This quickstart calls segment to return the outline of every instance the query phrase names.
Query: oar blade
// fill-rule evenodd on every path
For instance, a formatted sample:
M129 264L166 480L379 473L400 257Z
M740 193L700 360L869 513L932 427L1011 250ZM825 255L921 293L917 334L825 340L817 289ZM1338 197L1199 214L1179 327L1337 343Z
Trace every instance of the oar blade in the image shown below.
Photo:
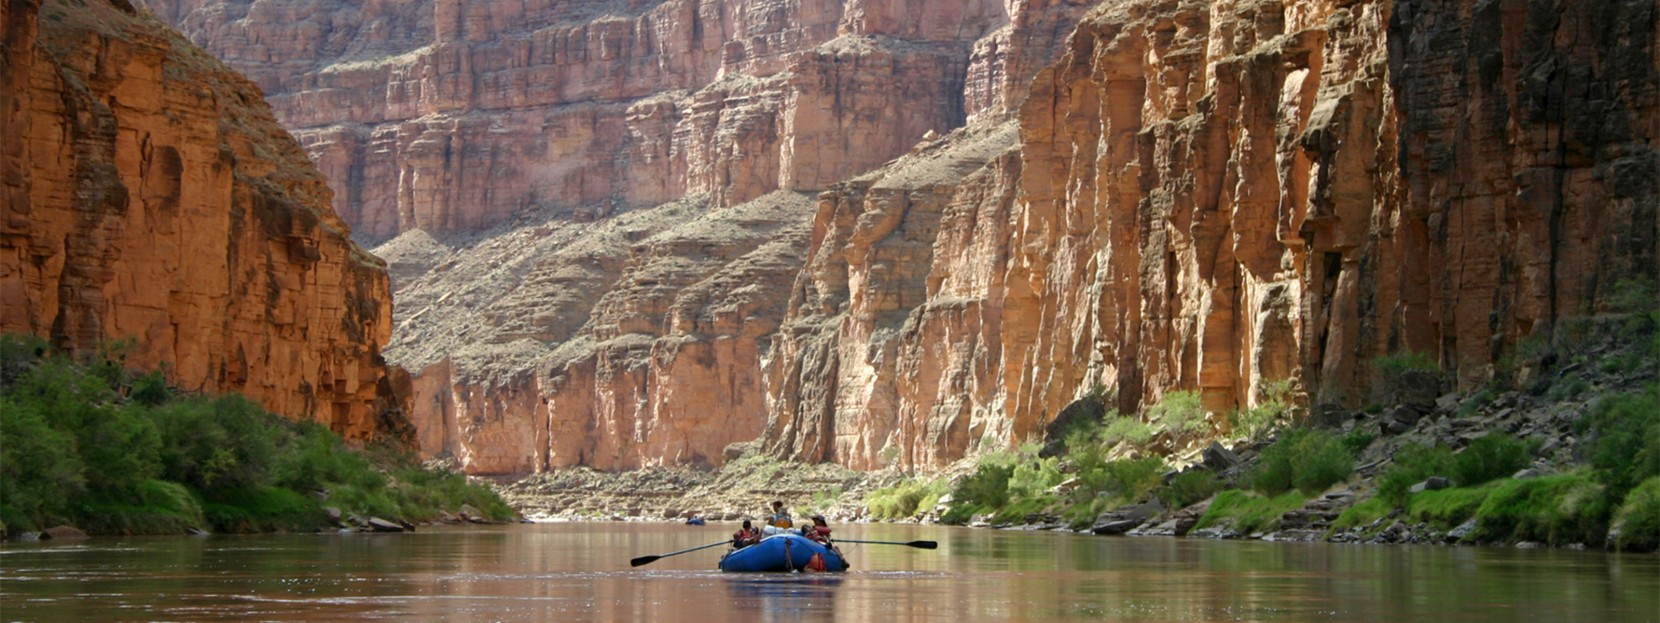
M644 556L631 559L630 563L631 567L637 567L657 561L662 556L651 555L653 556Z
M916 548L933 550L938 548L938 543L934 541L927 541L913 541L905 544L909 546Z

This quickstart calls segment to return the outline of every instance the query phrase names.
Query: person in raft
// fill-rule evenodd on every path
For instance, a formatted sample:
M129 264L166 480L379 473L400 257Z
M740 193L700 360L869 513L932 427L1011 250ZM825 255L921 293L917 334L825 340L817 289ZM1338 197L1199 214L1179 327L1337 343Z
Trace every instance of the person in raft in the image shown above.
M781 529L788 529L793 527L793 520L785 509L782 501L775 500L772 504L772 513L768 520L768 525Z
M813 524L802 529L802 536L822 544L830 545L830 541L831 529L822 515L814 515L810 518Z
M762 537L761 531L757 528L753 527L750 520L746 519L742 522L742 527L733 534L733 548L740 548L757 543Z

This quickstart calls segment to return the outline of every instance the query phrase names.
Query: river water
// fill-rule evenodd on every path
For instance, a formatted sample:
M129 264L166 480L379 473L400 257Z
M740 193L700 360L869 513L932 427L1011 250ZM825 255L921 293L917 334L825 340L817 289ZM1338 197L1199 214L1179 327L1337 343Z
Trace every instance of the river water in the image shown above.
M1660 621L1660 557L1563 550L1272 543L1109 537L920 526L850 525L837 529L841 539L938 540L941 548L932 551L887 545L843 545L854 569L844 574L723 574L713 569L723 547L688 553L632 569L628 559L720 541L733 526L624 523L556 523L423 530L413 534L289 535L103 538L69 544L13 543L0 546L0 619L7 621L627 621L712 623L830 621L865 622L1102 621Z

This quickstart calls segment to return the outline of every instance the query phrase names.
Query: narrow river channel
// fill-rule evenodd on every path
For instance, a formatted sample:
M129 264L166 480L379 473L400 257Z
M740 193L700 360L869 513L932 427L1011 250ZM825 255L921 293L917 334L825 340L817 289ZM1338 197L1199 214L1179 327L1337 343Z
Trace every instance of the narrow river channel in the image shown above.
M939 541L937 551L885 545L843 545L854 568L845 574L723 574L714 569L722 547L688 553L632 569L628 559L721 541L733 526L620 523L558 523L464 528L437 528L401 535L289 535L103 538L69 544L11 543L0 546L0 619L11 621L615 621L722 623L828 621L885 623L1007 621L1660 621L1660 557L1565 550L1227 542L1158 538L1138 539L920 526L852 525L838 527L837 536L850 539Z

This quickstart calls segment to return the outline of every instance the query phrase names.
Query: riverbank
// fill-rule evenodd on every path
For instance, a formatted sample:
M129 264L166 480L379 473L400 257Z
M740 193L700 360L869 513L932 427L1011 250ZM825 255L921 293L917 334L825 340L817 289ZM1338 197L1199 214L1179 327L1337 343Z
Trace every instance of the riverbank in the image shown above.
M1296 388L1281 384L1254 409L1224 416L1202 413L1193 395L1176 392L1140 415L1124 416L1108 410L1107 389L1075 402L1042 438L1013 451L984 452L935 473L855 472L832 465L791 465L737 446L737 458L718 470L654 469L612 474L580 469L531 476L500 487L505 500L532 520L662 520L759 518L770 500L782 499L800 516L820 511L833 521L901 521L1029 530L1065 530L1114 535L1333 542L1536 545L1654 551L1660 538L1660 393L1654 313L1612 317L1576 325L1577 334L1553 347L1529 346L1493 384L1460 393L1446 389L1446 375L1424 357L1404 355L1374 362L1384 376L1377 399L1358 411L1330 405L1299 409Z
M211 397L169 386L160 373L126 369L120 344L84 362L53 354L42 339L28 336L0 335L0 539L73 539L93 535L412 530L418 524L507 521L516 515L489 487L471 482L462 474L420 464L407 446L394 438L353 447L320 423L284 419L235 394Z

